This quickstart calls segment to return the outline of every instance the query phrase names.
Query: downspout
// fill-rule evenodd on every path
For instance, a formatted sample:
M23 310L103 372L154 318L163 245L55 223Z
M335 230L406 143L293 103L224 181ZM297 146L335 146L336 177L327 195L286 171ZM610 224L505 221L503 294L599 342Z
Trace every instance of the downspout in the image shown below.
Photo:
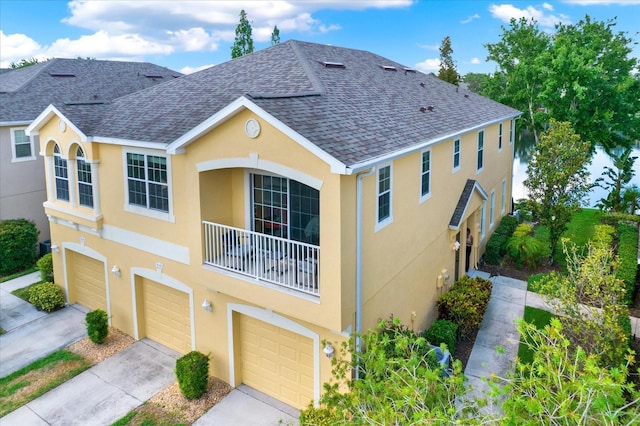
M355 379L359 380L359 355L361 351L362 317L362 178L370 176L375 173L376 169L374 165L369 171L357 175L357 186L356 223L356 317L355 321L356 341L356 349L357 363L355 371Z

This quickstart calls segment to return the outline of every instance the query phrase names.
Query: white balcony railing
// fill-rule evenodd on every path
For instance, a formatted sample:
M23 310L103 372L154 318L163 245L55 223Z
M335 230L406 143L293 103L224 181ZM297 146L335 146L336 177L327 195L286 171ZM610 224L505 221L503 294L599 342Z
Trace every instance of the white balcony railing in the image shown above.
M219 268L291 289L314 295L319 295L319 246L214 223L203 221L204 229L205 256L204 263Z

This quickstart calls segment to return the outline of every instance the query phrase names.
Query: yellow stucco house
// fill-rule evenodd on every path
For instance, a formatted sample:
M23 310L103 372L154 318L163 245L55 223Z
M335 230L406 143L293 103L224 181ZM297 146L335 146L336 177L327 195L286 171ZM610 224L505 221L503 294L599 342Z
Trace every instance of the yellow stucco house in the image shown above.
M212 355L212 373L235 386L243 383L300 409L317 398L332 372L323 341L338 343L354 332L373 328L378 320L393 314L417 330L425 328L436 318L435 301L465 271L467 227L475 238L470 263L473 268L494 228L510 209L514 124L520 112L366 51L295 41L289 41L101 105L50 105L26 130L39 138L48 182L45 211L50 220L56 282L64 287L69 302L107 310L113 326L139 339L147 337L181 352L196 350Z

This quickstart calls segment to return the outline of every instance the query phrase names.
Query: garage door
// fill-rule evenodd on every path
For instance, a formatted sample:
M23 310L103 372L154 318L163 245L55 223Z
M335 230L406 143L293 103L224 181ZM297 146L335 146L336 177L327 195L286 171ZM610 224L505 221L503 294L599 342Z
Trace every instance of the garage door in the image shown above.
M72 258L74 283L73 281L73 293L75 296L75 302L78 303L91 310L100 309L107 311L106 294L106 289L104 273L104 263L81 254L77 253L73 253Z
M297 408L305 408L314 397L313 386L313 343L311 339L278 327L271 325L248 316L242 315L240 319L240 336L242 371L242 379L243 383Z
M191 351L191 333L190 318L189 297L187 293L172 288L143 278L142 287L144 328L146 337L158 342L183 354Z

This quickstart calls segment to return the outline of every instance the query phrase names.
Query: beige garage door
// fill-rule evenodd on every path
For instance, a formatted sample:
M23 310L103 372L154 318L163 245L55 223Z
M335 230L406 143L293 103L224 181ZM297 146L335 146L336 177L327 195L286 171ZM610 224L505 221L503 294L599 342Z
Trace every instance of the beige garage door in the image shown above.
M313 386L313 343L311 339L303 336L243 315L240 318L240 337L242 372L242 382L277 399L297 408L305 408L314 397Z
M191 333L189 299L188 294L144 278L142 285L144 330L147 337L184 354L191 351Z
M106 294L106 289L104 273L104 263L81 254L77 253L72 253L73 275L73 293L75 296L75 302L80 304L91 310L100 309L107 311Z

